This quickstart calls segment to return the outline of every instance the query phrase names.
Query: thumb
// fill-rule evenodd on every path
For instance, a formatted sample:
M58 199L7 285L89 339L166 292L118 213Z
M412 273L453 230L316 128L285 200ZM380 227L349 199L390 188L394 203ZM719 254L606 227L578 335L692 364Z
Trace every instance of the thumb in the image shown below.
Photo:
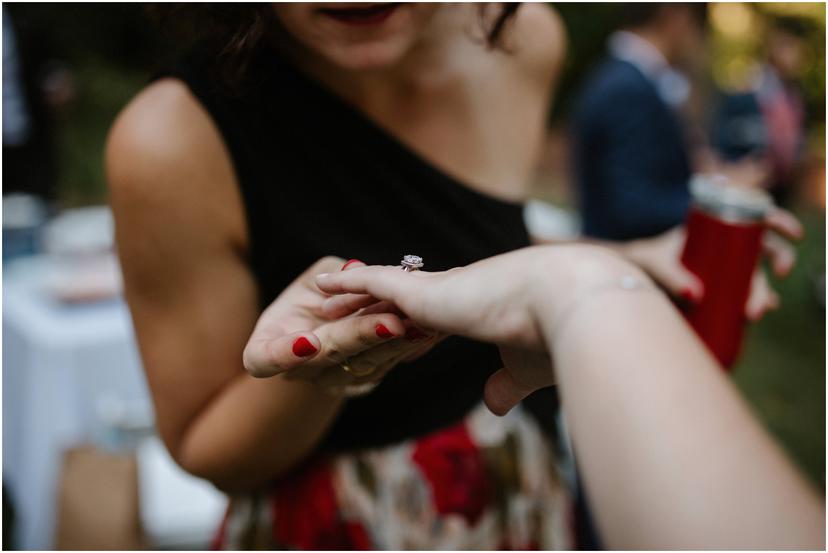
M313 332L307 331L290 333L274 339L266 338L254 338L249 341L243 352L243 363L245 368L254 378L267 378L286 371L307 361L316 356L321 349L320 340Z
M522 386L514 379L507 368L502 368L489 377L484 388L484 402L491 412L499 416L503 416L519 403L533 391Z

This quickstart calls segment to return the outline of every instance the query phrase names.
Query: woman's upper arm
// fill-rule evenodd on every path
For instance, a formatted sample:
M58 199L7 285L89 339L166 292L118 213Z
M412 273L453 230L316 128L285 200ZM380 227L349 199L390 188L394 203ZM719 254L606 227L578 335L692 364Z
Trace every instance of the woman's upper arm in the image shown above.
M114 124L107 142L106 162L111 204L115 219L117 247L123 271L126 296L129 303L146 372L155 403L159 431L174 455L187 426L221 389L242 373L242 350L258 315L257 287L244 259L246 239L243 207L229 156L210 118L180 81L164 80L150 86L126 107Z

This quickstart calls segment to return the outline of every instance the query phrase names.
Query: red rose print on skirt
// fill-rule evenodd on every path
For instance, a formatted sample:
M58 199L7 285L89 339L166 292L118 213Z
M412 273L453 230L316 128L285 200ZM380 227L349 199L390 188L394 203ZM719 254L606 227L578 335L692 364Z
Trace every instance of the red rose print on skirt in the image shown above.
M461 515L471 527L479 520L488 505L490 497L489 483L482 453L473 442L465 424L461 423L417 440L412 457L431 486L436 508L439 514L447 514L451 513Z
M280 481L273 496L274 536L275 542L296 550L364 550L371 549L371 544L363 525L356 521L347 521L342 519L334 487L330 464L324 461L313 464L301 471L288 475Z

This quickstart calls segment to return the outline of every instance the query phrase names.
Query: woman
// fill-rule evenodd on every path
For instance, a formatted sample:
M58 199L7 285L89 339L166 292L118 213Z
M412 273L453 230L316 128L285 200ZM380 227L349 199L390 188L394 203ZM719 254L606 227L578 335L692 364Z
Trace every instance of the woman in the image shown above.
M137 96L121 114L108 139L107 166L126 291L155 404L159 432L176 461L189 472L208 479L233 496L218 545L227 547L358 548L566 548L572 545L567 494L555 470L553 450L536 420L522 408L503 420L492 416L481 404L483 383L500 365L495 347L457 338L442 340L389 312L330 321L318 310L323 298L312 283L313 275L343 268L345 258L385 264L409 250L428 257L430 268L446 269L528 245L521 213L563 50L563 35L557 16L544 5L524 5L506 21L512 8L424 4L351 5L278 4L243 8L217 8L240 25L226 38L233 57L203 47ZM260 341L267 366L294 366L289 378L251 379L241 364L245 344L261 314L258 334L286 337L279 347ZM383 379L374 391L342 385L371 370L357 385Z
M555 14L542 4L513 7L419 4L279 4L210 9L232 24L217 47L202 46L131 101L113 127L107 149L107 166L126 291L155 405L159 431L174 459L189 472L207 479L233 496L217 545L227 547L287 547L303 549L391 548L571 548L569 497L555 468L554 448L540 427L551 419L542 409L518 408L504 418L493 417L482 405L483 384L501 366L497 348L467 339L440 337L381 305L347 318L321 308L325 299L312 280L319 273L396 261L403 252L419 252L437 271L528 246L521 205L539 148L554 80L563 54L563 34Z
M490 376L485 389L486 404L496 413L506 413L530 392L557 382L579 457L579 463L602 536L610 549L825 549L825 506L763 430L737 392L662 293L639 269L618 256L587 245L528 248L448 272L404 274L398 267L368 267L337 274L321 274L316 279L322 291L339 295L327 300L326 309L346 312L355 297L392 302L420 325L499 344L507 367Z

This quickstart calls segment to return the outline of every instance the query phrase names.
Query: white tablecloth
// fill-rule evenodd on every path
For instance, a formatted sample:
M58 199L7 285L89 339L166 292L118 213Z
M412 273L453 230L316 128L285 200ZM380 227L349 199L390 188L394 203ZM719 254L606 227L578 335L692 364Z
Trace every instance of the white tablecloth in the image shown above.
M18 548L47 549L51 547L55 524L56 493L62 452L65 448L84 443L100 443L105 432L98 411L102 402L149 409L149 397L140 362L128 309L121 299L83 305L68 306L51 299L44 289L44 283L55 270L54 261L44 256L13 261L4 266L3 284L3 478L5 487L15 504L19 521L17 529ZM178 521L189 536L198 525L207 533L216 525L212 511L206 521L204 509L194 508L189 519L187 506L204 503L205 487L178 487L174 486L143 486L142 491L159 495L139 499L154 505L173 505L178 517L162 521L150 517L142 521L150 534L167 535L173 542ZM143 474L174 474L173 480L188 478L168 465L173 464L168 457L144 455ZM224 504L220 494L211 488L214 505ZM153 527L163 523L164 530Z
M142 441L137 453L139 480L139 490L141 518L146 536L153 546L160 549L206 549L215 535L227 506L226 498L207 482L187 474L171 460L168 452L157 437Z

